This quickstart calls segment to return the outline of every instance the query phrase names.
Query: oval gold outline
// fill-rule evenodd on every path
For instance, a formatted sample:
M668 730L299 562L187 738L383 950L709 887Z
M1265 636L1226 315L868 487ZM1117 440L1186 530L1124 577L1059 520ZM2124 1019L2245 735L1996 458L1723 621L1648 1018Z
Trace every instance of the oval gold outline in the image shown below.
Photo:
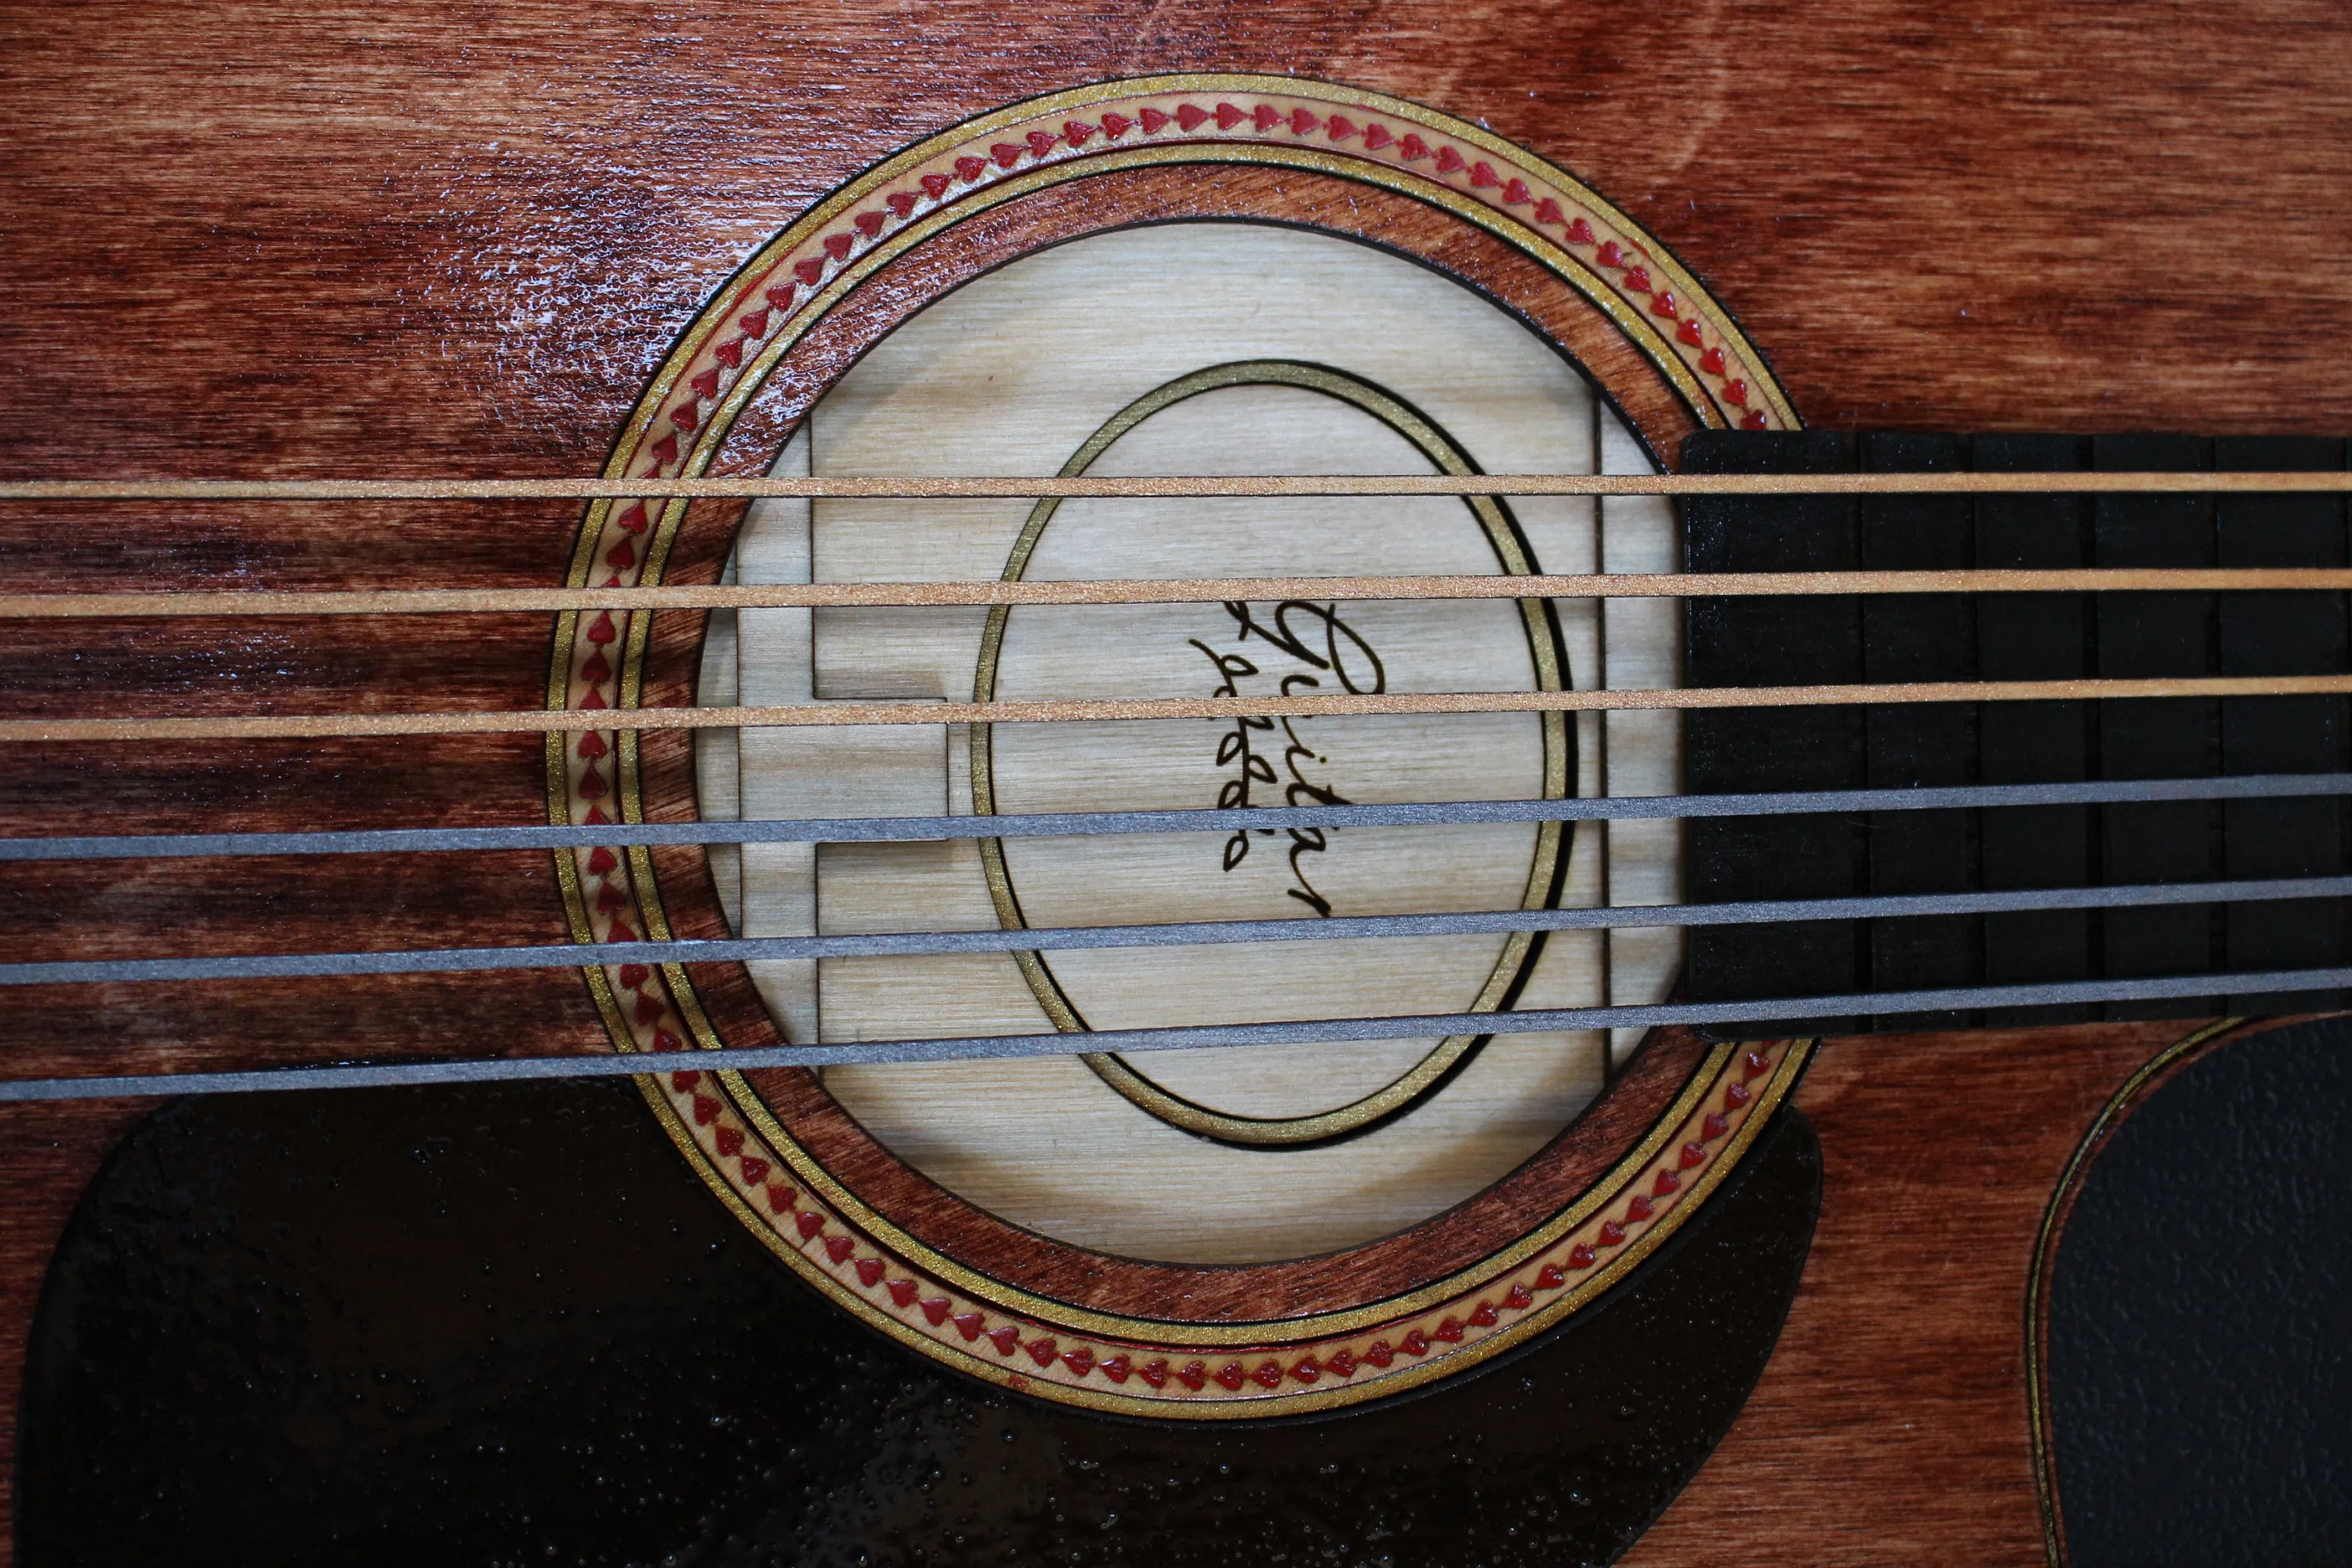
M1345 1105L1297 1117L1254 1118L1217 1110L1173 1093L1117 1053L1089 1052L1080 1058L1111 1088L1159 1121L1215 1142L1241 1147L1293 1148L1340 1139L1402 1114L1430 1095L1475 1058L1488 1036L1444 1037L1412 1068L1378 1089ZM1243 386L1282 386L1314 392L1367 414L1403 438L1443 473L1480 472L1470 454L1444 428L1384 386L1329 367L1293 361L1251 360L1207 366L1172 379L1130 401L1088 436L1058 472L1061 477L1081 476L1123 437L1160 413L1198 395ZM1524 985L1543 950L1538 932L1511 932L1466 1013L1496 1012ZM1560 690L1569 678L1567 654L1555 619L1544 600L1517 600L1539 690ZM1534 571L1530 549L1502 497L1462 497L1507 575ZM1549 908L1560 894L1566 866L1563 824L1540 824L1520 909ZM1040 952L1013 954L1030 989L1056 1028L1071 1034L1089 1028ZM1565 799L1575 765L1574 736L1563 714L1542 714L1543 799ZM1022 929L1026 923L999 837L977 841L991 897L1003 929ZM975 814L995 815L992 724L969 725L970 777ZM973 701L992 701L1011 606L998 605L986 617L974 676ZM1045 497L1036 502L1009 553L1001 581L1019 581L1061 501Z

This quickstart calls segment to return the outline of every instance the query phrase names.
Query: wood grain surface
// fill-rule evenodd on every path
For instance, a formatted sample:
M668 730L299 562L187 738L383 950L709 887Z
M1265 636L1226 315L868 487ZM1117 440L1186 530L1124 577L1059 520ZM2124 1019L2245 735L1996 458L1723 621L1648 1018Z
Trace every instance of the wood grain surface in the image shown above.
M1969 1563L2040 1563L2043 1552L2027 1421L2025 1294L2045 1205L2088 1125L2133 1070L2193 1029L2179 1023L2137 1023L1927 1036L1876 1036L1825 1042L1794 1100L1822 1139L1823 1203L1801 1291L1762 1381L1705 1470L1625 1560L1635 1564Z
M393 0L371 5L6 6L0 21L0 405L8 415L7 477L580 475L596 471L645 380L702 300L764 237L873 160L985 107L1078 81L1172 68L1292 71L1395 93L1473 119L1568 167L1659 236L1738 314L1811 423L1916 428L2316 432L2352 429L2352 286L2342 194L2352 182L2352 16L2318 0L2213 6L2024 4L1522 7L1472 4L1157 5L443 5ZM1830 1160L1817 1252L1779 1354L1735 1434L1637 1553L1639 1561L2029 1561L2039 1554L2022 1406L2022 1291L2033 1226L2065 1151L2116 1080L2180 1030L2123 1025L2046 1035L1859 1042L1826 1050L1801 1095ZM569 502L8 507L0 521L9 584L85 589L545 585L577 517ZM28 745L0 758L0 828L12 833L513 823L544 810L540 745L529 736L87 751ZM93 689L193 712L536 706L545 689L546 622L480 616L461 639L369 621L18 627L0 716L85 710ZM14 868L0 884L0 934L20 957L278 948L309 931L394 945L562 940L547 859L425 858L310 868L307 875ZM556 974L148 992L95 986L16 994L0 1025L12 1071L67 1070L101 1047L159 1064L580 1048L600 1031L576 977ZM133 1108L12 1111L0 1150L0 1378L13 1371L55 1230ZM693 642L681 632L664 666L682 681Z

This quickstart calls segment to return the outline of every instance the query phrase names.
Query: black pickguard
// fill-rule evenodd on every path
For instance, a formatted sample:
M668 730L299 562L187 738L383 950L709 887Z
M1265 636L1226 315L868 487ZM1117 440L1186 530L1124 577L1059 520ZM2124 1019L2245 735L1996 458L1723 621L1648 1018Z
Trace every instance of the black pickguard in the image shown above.
M54 1261L27 1360L17 1496L19 1561L31 1568L67 1564L774 1563L1004 1563L1225 1564L1239 1562L1600 1564L1623 1552L1699 1468L1759 1377L1799 1282L1819 1202L1820 1149L1808 1123L1786 1110L1727 1187L1612 1296L1519 1352L1425 1391L1328 1416L1250 1426L1108 1419L967 1383L876 1336L803 1288L702 1189L626 1086L588 1081L558 1086L233 1097L174 1103L132 1133L87 1194Z

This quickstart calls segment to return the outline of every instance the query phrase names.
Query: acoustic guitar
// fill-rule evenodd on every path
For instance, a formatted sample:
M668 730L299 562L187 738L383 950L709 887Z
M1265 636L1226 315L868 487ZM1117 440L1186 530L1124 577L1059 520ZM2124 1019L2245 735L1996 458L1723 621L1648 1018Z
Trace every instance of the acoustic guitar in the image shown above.
M22 13L12 19L6 321L20 438L0 488L18 660L5 705L8 1048L0 1376L17 1391L7 1490L16 1561L506 1563L2328 1561L2352 1509L2342 1354L2347 1251L2346 594L2344 25L2271 4L2155 29L2130 12L1521 16L1498 9L1086 14L246 10Z

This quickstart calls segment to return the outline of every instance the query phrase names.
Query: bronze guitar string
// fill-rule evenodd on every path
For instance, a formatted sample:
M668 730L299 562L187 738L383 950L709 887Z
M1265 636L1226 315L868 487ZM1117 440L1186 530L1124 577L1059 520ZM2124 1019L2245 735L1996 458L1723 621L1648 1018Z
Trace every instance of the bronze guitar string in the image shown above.
M1713 596L1914 593L2339 590L2352 585L2352 572L2170 570L2148 571L1589 574L1463 578L1207 579L1162 582L843 584L704 588L5 595L0 615L12 618L227 615L416 614L850 605L1150 604L1287 596L1356 599ZM0 721L0 739L103 740L593 729L729 728L772 724L1071 721L1338 712L1474 712L2352 692L2352 676L1696 689L1645 691L1402 694L1349 698L942 704L854 703L799 708L605 710L600 713L436 714ZM2292 882L2179 884L2009 893L1343 919L1340 922L1231 921L1191 925L653 943L0 966L0 984L406 972L609 962L679 963L817 952L961 951L972 945L1103 946L1424 933L1422 928L1624 926L2343 896L2352 879L2302 879ZM1018 480L503 481L154 481L130 486L67 481L0 486L0 500L478 499L653 495L905 496L2058 493L2352 490L2352 476L2198 473L2109 475L1486 476ZM2224 982L2236 991L2335 986L2347 971L2305 971L1666 1007L1585 1009L1087 1034L1087 1050L1276 1043L1270 1030L1304 1039L1375 1038L1456 1028L1497 1033L2198 995ZM369 1073L542 1076L646 1069L639 1057L23 1081L0 1086L0 1099L82 1098L168 1077L177 1089L297 1087L292 1079ZM1069 1050L1070 1037L1056 1032L1024 1049L1022 1037L796 1047L814 1063L864 1058L908 1060Z
M696 478L288 479L183 479L142 480L76 479L0 481L0 501L280 501L702 499L1167 499L1210 497L1717 496L2186 493L2352 493L2352 473L2320 470L2189 470L2186 471L1905 472L1809 474L1643 474L1640 475L1470 474L1237 476L699 477Z
M278 739L411 735L905 725L966 722L1022 723L1192 719L1730 709L1920 703L2247 697L2352 694L2352 675L1924 682L1758 687L1640 689L1181 699L1097 699L1049 701L851 701L757 707L581 709L458 712L0 720L0 743Z
M1369 601L1847 595L1939 594L2202 591L2340 591L2352 589L2352 570L2337 568L2091 568L2068 570L1979 569L1705 574L1615 574L1070 580L1000 579L908 583L831 583L622 587L358 590L194 590L130 593L0 594L0 619L342 616L717 609L1153 605L1285 600Z

